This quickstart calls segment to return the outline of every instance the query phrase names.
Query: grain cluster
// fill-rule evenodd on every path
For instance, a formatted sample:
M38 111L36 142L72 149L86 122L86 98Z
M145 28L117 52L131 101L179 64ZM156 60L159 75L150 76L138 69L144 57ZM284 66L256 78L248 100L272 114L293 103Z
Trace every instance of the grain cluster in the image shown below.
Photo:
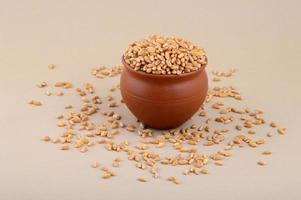
M129 45L125 52L123 57L125 62L132 68L137 71L142 71L147 73L163 75L178 75L195 71L201 68L206 66L207 62L205 51L203 49L184 39L176 37L166 37L158 36L154 35L142 40L133 43Z

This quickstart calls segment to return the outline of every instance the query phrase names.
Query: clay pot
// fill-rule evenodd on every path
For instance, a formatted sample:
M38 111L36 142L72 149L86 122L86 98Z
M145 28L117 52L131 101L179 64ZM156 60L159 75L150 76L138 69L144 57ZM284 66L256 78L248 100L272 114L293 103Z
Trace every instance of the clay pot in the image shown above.
M121 94L125 103L129 109L136 117L139 121L143 122L146 126L157 129L171 129L179 126L190 118L200 107L204 101L208 90L208 78L205 70L205 66L196 71L179 75L156 75L134 70L122 59L124 69L121 75L120 84Z

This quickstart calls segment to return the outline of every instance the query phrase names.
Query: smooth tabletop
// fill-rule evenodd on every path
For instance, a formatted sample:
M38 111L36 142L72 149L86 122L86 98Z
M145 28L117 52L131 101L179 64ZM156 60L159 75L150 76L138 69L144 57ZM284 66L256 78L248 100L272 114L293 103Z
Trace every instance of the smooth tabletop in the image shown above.
M26 200L135 199L184 199L224 199L246 199L297 200L301 199L301 154L300 141L301 85L300 72L301 20L300 1L232 1L74 1L16 1L0 0L0 129L0 200ZM43 142L39 139L45 134L58 135L62 130L55 126L55 115L62 112L65 104L80 105L80 99L69 91L62 97L46 96L34 85L39 81L55 82L65 80L80 86L87 81L94 84L99 95L106 97L108 88L119 83L119 77L98 80L90 74L92 68L99 65L112 66L121 63L121 55L130 42L146 37L151 34L183 37L205 48L209 58L208 73L213 69L227 69L233 67L237 69L235 76L228 79L223 83L233 85L241 91L244 98L240 105L264 109L266 119L273 120L287 129L287 134L283 136L277 135L267 142L264 147L256 149L240 149L221 167L211 166L208 176L182 176L178 168L167 168L162 172L165 176L178 174L183 184L176 185L164 180L152 180L146 183L135 181L140 174L149 177L148 173L140 171L123 156L123 161L116 177L103 181L100 172L89 167L92 159L108 165L117 154L109 152L98 146L83 154L76 151L62 152L57 146ZM259 153L266 149L273 151L273 155L267 159L267 166L261 167L255 164L261 157ZM38 108L27 105L30 99L39 99L45 103ZM120 112L128 122L135 118L124 108ZM58 68L50 71L46 66L52 62ZM194 118L186 124L201 123L200 118ZM123 138L134 139L135 135L121 133Z

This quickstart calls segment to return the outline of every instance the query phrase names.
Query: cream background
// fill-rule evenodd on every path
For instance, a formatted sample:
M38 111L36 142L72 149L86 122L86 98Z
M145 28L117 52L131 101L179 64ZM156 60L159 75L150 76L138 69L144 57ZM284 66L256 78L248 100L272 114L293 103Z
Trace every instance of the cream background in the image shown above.
M300 67L301 25L300 1L232 1L51 1L0 1L0 128L0 200L97 199L258 199L301 199L300 119L301 105L300 84ZM221 68L234 67L238 69L237 75L228 82L238 87L246 99L242 104L265 109L267 117L288 128L288 134L282 137L276 136L268 142L265 147L254 150L245 149L238 152L222 168L211 167L209 176L180 177L184 184L179 186L163 181L151 181L143 185L135 180L138 175L145 175L134 168L130 162L123 162L117 177L107 181L100 180L101 173L88 167L93 159L99 159L101 163L109 164L115 155L98 147L85 154L81 154L75 151L61 152L53 145L43 143L38 139L45 133L56 135L59 130L55 125L54 116L61 111L64 103L79 102L75 95L68 95L64 98L44 96L41 91L34 86L37 81L44 80L51 82L62 80L69 80L77 84L87 81L97 84L97 90L102 96L111 84L119 82L117 78L100 81L90 75L90 69L98 64L111 65L119 63L122 52L129 42L142 38L153 33L168 35L176 35L187 38L204 47L208 53L211 68L217 67ZM260 168L255 163L260 158L260 151L270 148L275 154L268 159L268 166ZM41 99L46 105L36 109L25 104L32 98ZM180 174L178 169L162 171L164 175ZM47 69L48 63L55 63L58 67L54 72ZM124 116L128 121L133 116Z

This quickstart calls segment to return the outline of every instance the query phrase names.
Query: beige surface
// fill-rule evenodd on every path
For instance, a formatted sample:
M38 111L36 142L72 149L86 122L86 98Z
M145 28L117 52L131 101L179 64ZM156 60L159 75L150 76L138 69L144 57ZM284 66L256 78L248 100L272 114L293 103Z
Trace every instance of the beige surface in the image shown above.
M55 1L0 1L0 87L1 95L0 136L0 196L0 200L87 199L241 199L301 199L300 118L301 107L300 78L301 15L299 9L301 4L297 1L144 1ZM67 94L65 98L44 96L34 85L38 80L46 80L52 82L59 80L69 80L78 85L88 81L97 85L97 91L105 97L108 86L118 82L118 78L101 81L95 79L89 74L92 67L98 64L113 65L119 62L123 50L129 42L153 33L185 37L206 48L209 57L210 67L236 67L238 71L237 76L229 80L229 84L237 85L246 99L241 105L265 109L267 118L275 120L280 124L288 128L288 134L282 137L276 136L267 142L267 146L255 150L245 149L235 152L235 156L226 162L224 167L210 167L210 176L199 176L181 177L183 185L177 186L162 180L154 181L143 184L135 180L138 175L149 175L135 169L132 162L124 161L117 177L107 181L100 180L101 173L88 167L93 159L98 159L105 164L109 164L115 155L98 147L85 154L81 154L75 151L61 152L56 146L44 143L39 140L42 134L56 135L59 131L55 124L54 116L61 111L65 103L79 104L79 100L75 95ZM263 149L271 149L275 154L268 159L268 167L259 167L255 165ZM33 108L25 104L32 98L40 99L46 104L40 108ZM179 169L170 170L166 169L162 171L164 176L179 174ZM52 72L46 68L49 63L56 63L58 68ZM128 115L124 108L122 112L128 122L134 119ZM136 137L125 133L122 137L132 139Z

